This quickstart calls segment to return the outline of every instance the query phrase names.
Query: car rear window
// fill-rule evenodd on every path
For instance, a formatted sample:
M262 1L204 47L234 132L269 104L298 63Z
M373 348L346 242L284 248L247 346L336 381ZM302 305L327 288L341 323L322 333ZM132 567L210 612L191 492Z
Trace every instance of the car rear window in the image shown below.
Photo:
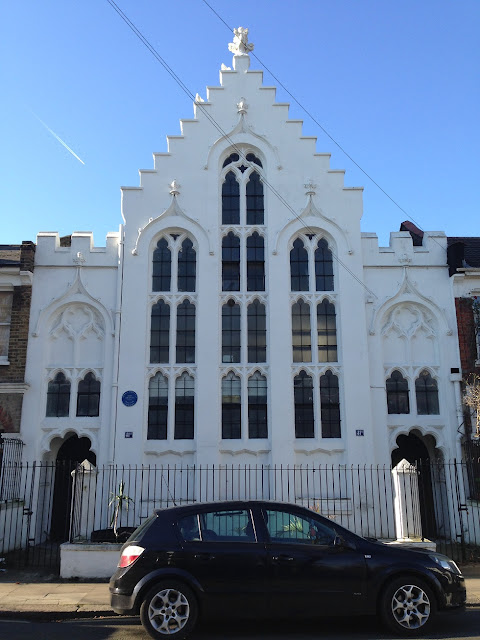
M197 542L213 541L226 542L234 541L247 542L256 540L253 526L249 510L236 509L232 510L214 510L186 516L178 521L179 531L184 541Z

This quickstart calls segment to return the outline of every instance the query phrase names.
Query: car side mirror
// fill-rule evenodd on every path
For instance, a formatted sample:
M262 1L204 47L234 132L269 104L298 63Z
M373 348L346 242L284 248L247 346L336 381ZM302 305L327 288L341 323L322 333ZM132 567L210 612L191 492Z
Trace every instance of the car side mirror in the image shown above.
M340 535L336 534L333 543L334 547L335 547L340 550L341 549L354 549L355 547L352 543L346 540L342 537Z

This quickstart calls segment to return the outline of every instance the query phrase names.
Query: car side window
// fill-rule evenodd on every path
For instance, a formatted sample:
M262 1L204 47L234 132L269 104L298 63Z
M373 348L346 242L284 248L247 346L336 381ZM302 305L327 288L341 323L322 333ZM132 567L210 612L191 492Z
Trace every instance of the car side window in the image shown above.
M216 510L199 514L202 540L208 541L231 542L229 541L249 542L256 541L255 532L249 510Z
M297 543L306 544L329 545L333 544L335 539L335 533L334 529L327 526L320 522L314 517L310 518L301 516L294 512L274 510L265 510L264 513L266 524L271 541L283 543Z
M179 530L183 540L186 541L199 541L201 540L199 528L198 518L197 514L192 514L178 520L178 524Z

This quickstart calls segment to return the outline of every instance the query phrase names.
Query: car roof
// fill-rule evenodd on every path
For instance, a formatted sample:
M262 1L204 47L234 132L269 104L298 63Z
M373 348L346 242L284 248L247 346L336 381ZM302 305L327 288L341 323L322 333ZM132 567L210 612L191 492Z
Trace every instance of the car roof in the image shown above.
M228 500L224 501L215 501L195 502L184 505L176 505L160 509L155 509L154 512L157 516L167 513L170 517L176 513L180 515L183 512L187 513L191 511L204 510L209 508L220 509L249 508L254 506L283 507L304 509L308 508L301 505L284 501L264 500Z

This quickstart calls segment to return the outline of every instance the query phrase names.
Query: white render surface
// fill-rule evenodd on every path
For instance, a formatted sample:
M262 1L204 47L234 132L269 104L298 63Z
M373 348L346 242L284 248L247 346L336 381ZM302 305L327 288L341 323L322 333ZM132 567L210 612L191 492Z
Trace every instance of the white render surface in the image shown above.
M120 554L121 544L103 544L99 543L91 544L80 544L64 543L60 545L60 578L65 579L77 578L86 579L91 579L110 578L116 569Z
M140 187L122 187L121 205L123 221L118 233L108 234L105 247L95 247L91 233L73 232L70 247L62 247L57 233L42 233L38 236L31 313L31 331L26 376L29 387L24 399L21 436L26 444L24 459L54 460L60 446L71 433L89 439L98 464L141 465L161 464L180 465L319 465L389 464L399 436L415 432L423 439L430 453L449 459L458 456L460 417L456 400L460 375L451 374L451 368L460 368L454 300L446 262L446 238L444 232L427 232L422 246L414 246L409 232L392 232L389 247L379 247L375 233L361 233L362 188L344 186L344 172L330 169L330 154L317 152L316 138L302 136L302 121L288 119L288 104L275 103L275 88L262 86L263 72L249 69L250 59L246 52L233 56L232 70L222 66L219 87L208 87L205 102L197 95L193 119L181 120L181 135L168 136L168 152L154 154L154 169L140 171ZM150 364L149 359L151 307L163 294L152 291L152 254L161 236L173 244L190 237L196 251L196 292L168 294L171 305L187 300L196 305L196 351L194 364ZM264 185L265 225L221 225L221 187L226 171L223 162L235 150L256 155L264 166L259 171ZM312 302L327 299L336 305L338 361L330 363L292 362L291 304L299 299ZM149 380L160 370L172 383L185 372L195 379L194 439L176 440L173 436L173 408L170 403L167 440L147 440ZM221 345L221 307L230 297L240 304L245 316L247 303L258 298L267 308L267 357L265 363L222 364ZM232 230L243 239L254 230L265 238L265 292L221 292L221 238ZM295 238L307 242L313 233L316 240L325 237L334 256L334 291L291 293L289 255ZM257 370L268 380L268 438L249 439L247 424L246 381ZM221 438L221 379L232 370L242 381L242 437L226 440ZM315 437L295 439L293 379L302 370L313 377L315 388ZM321 437L318 380L328 369L340 379L341 438ZM75 417L75 384L90 370L102 382L99 417ZM70 416L45 418L47 383L63 370L72 382ZM437 382L440 407L439 415L417 415L415 400L415 380L425 368ZM410 414L387 414L385 381L397 369L409 380ZM124 406L121 395L130 390L139 396L135 406Z

